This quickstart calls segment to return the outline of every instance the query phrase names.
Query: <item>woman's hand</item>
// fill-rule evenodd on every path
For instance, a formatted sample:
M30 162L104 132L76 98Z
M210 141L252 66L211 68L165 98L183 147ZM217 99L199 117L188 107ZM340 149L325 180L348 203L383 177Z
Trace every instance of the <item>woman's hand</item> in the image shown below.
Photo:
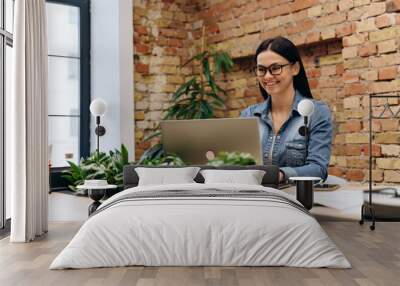
M283 171L280 170L279 173L279 183L280 183L284 182L285 178L285 173L284 175Z

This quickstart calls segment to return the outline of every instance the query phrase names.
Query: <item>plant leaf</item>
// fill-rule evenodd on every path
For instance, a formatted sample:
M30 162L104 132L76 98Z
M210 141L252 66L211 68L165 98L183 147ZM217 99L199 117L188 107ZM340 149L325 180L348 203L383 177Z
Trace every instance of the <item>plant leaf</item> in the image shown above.
M200 61L202 58L207 57L209 52L208 51L204 51L204 52L199 53L194 56L185 62L182 66L182 67L186 65L194 60L196 60Z
M197 79L198 78L194 77L188 81L181 86L179 88L175 93L172 98L173 102L174 101L181 97L182 95L187 94L191 86L192 86L196 83Z
M147 136L143 139L144 142L148 141L153 138L155 138L161 136L161 131L156 131L152 133Z
M158 143L144 152L141 157L139 161L139 164L142 164L144 160L146 160L158 158L165 152L161 143Z
M121 164L125 165L129 164L129 154L127 149L125 145L123 144L121 144Z
M221 62L223 72L225 73L229 72L233 69L234 63L230 57L228 53L224 52L221 52L221 56L223 60Z
M203 73L207 81L210 82L211 80L211 74L210 67L209 63L208 58L204 58L206 59L203 59L202 63L203 67Z

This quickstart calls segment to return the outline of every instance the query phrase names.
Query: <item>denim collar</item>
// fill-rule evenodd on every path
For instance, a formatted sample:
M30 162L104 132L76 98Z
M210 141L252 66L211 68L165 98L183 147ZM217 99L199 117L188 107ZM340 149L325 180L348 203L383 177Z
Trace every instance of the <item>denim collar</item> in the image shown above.
M269 96L264 102L256 106L253 111L253 116L261 116L262 119L267 120L271 107L271 97ZM301 93L296 90L295 93L295 97L292 106L292 115L296 115L294 114L300 115L298 112L297 108L298 104L301 100L305 98Z

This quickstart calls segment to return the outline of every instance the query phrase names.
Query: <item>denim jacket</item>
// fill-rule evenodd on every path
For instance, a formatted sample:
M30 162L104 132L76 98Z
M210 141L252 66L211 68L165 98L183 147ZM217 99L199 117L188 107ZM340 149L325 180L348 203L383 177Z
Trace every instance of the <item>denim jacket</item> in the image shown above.
M263 157L264 164L271 164L278 165L285 175L285 179L294 176L312 176L319 177L325 180L328 175L328 167L330 159L332 139L332 128L331 113L329 107L323 102L313 100L315 108L309 119L309 132L308 155L305 159L306 154L305 147L305 137L299 134L298 129L304 125L304 118L297 112L297 105L304 97L297 90L289 117L275 136L274 132L270 109L271 101L270 97L262 103L256 104L248 107L241 112L241 117L252 117L256 116L260 118L261 127L260 128L261 132L260 136L262 141Z

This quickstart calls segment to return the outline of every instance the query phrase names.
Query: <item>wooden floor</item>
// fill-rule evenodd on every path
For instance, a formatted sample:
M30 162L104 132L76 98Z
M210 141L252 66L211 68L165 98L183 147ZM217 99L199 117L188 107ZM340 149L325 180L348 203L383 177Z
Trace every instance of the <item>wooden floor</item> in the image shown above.
M323 227L349 260L354 268L348 270L336 269L314 269L279 267L132 267L77 270L48 270L49 264L73 236L82 224L78 222L55 222L50 224L50 230L48 234L29 244L10 244L7 238L0 241L0 286L35 285L66 285L70 286L81 285L131 285L142 286L165 285L169 286L190 285L224 285L228 286L243 285L250 286L273 285L369 285L380 285L385 286L400 285L400 223L378 223L375 232L370 231L367 225L361 226L354 222L321 222Z

